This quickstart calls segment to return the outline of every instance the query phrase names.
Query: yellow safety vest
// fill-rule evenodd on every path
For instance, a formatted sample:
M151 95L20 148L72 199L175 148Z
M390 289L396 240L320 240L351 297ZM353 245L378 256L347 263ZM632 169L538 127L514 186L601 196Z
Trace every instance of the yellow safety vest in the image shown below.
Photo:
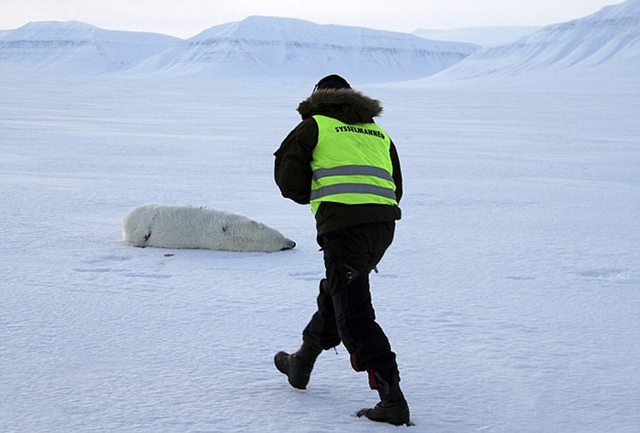
M314 115L318 128L318 142L313 152L311 166L313 172L310 201L312 210L315 215L321 202L326 201L353 205L360 204L372 204L397 205L390 152L391 141L385 132L374 123L347 124L327 116Z

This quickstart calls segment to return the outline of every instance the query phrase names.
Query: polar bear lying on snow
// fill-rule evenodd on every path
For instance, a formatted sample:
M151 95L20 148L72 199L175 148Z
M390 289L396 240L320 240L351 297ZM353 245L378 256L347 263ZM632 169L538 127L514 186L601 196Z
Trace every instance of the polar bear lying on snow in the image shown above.
M169 206L153 204L147 204L132 209L122 220L123 240L139 247L155 247L185 249L205 249L250 252L269 252L292 249L296 244L276 230L239 214L202 207L182 206Z

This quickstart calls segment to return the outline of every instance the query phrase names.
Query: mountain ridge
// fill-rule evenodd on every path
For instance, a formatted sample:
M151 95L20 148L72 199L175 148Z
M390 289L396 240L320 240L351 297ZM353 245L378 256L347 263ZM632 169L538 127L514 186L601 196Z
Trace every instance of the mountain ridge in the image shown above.
M114 72L173 46L180 39L160 34L106 30L86 23L75 21L60 22L55 21L29 23L15 30L0 33L0 69L19 70L31 70L35 68L43 72L57 73L96 74Z
M482 49L437 76L453 79L466 79L487 76L512 76L544 70L555 73L566 73L570 71L603 70L616 70L627 75L635 73L640 65L640 0L629 0L621 4L608 6L586 17L545 27L511 44Z
M341 73L364 80L400 80L427 76L453 65L480 48L472 44L431 41L409 34L358 27L316 24L305 20L272 17L250 16L243 21L212 27L189 39L174 49L148 59L132 69L144 73L159 71L163 74L204 75L223 77L276 77L299 78L321 75L325 73Z
M420 28L411 33L427 39L455 42L463 42L475 44L485 48L495 46L507 45L542 28L541 26L487 26L483 27L467 27L452 29L436 29Z

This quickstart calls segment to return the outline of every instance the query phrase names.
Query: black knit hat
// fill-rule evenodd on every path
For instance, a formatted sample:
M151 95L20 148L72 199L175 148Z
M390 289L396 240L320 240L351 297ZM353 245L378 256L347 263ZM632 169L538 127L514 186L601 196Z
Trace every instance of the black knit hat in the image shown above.
M320 80L316 85L314 89L314 92L318 90L333 89L351 89L350 84L342 77L336 74L332 74L325 77Z

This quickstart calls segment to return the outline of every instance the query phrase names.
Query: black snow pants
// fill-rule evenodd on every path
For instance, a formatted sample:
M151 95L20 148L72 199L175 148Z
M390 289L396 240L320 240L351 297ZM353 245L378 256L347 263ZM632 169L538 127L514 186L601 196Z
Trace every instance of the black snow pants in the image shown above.
M357 371L367 371L369 375L369 384L373 389L377 380L373 374L377 373L386 380L390 380L397 372L396 355L391 349L387 336L375 320L375 312L372 305L369 281L369 274L380 261L394 238L395 222L365 224L328 233L318 239L324 253L326 276L320 283L320 292L317 299L318 309L303 332L303 340L313 346L328 349L343 343L351 356L351 365Z

